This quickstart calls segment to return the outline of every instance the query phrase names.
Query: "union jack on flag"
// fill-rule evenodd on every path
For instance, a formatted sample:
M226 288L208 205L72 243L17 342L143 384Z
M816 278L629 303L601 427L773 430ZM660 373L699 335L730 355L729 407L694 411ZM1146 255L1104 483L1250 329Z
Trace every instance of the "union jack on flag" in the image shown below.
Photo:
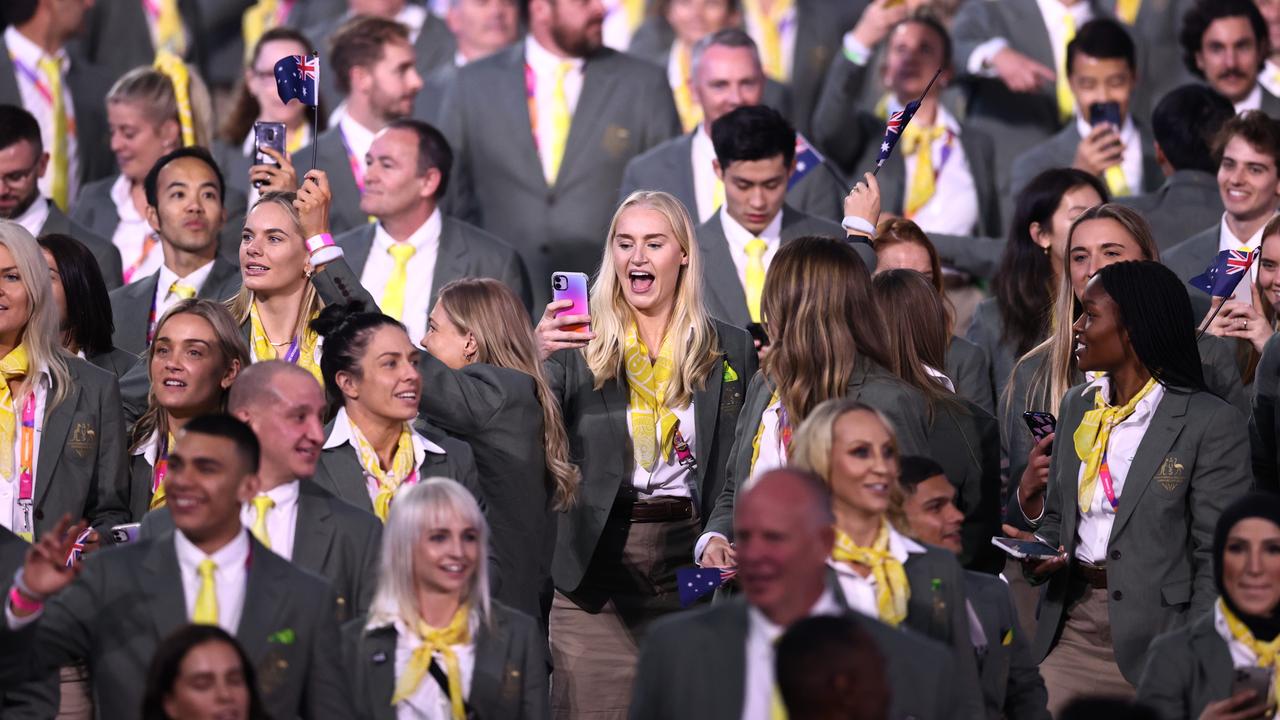
M74 566L81 560L82 554L85 548L85 543L90 534L93 532L93 528L87 528L77 536L65 561L65 566L69 568Z
M319 55L287 55L275 64L274 69L278 93L282 102L287 103L292 99L297 98L305 105L314 107L318 105L318 78L320 71Z
M1212 297L1223 298L1232 296L1239 282L1247 275L1252 263L1258 255L1258 251L1245 248L1237 250L1230 249L1219 252L1214 262L1202 274L1189 279L1189 284L1207 293Z
M920 106L920 101L916 100L908 103L902 110L892 113L887 120L885 135L880 147L880 151L876 166L877 169L881 167L891 154L906 127Z
M788 191L808 174L823 164L824 158L807 140L803 135L797 132L795 150L795 169L788 182Z

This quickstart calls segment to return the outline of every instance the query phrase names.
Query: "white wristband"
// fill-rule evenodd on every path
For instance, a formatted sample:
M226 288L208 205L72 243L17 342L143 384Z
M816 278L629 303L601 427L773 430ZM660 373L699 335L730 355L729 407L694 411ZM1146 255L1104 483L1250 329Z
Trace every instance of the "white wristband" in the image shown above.
M875 233L875 227L866 219L858 216L846 215L843 219L841 224L846 230L865 235L869 237L874 237Z

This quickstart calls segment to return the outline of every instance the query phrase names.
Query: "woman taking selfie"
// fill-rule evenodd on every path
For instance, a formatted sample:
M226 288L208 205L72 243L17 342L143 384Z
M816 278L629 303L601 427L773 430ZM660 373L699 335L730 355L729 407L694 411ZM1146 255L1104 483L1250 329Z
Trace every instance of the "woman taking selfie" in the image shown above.
M956 717L983 718L983 703L965 607L963 571L953 555L944 549L921 545L898 532L888 520L891 493L898 492L899 450L893 429L882 413L852 398L838 398L820 403L796 431L789 460L793 465L821 476L831 490L837 540L830 561L838 582L836 586L845 606L895 627L904 625L951 647L958 675L954 681L965 707L956 709Z
M1274 659L1275 640L1280 636L1280 499L1273 493L1253 492L1229 505L1219 517L1213 539L1214 582L1220 596L1209 611L1180 628L1155 639L1138 687L1138 700L1159 712L1162 718L1195 718L1217 720L1233 717L1269 718L1275 711L1274 687L1277 670Z
M73 237L60 234L42 235L37 241L50 271L52 297L58 309L64 349L119 377L123 376L137 361L137 357L128 352L114 347L112 343L114 328L109 297L104 279L92 252Z
M150 390L146 411L133 426L129 448L131 456L129 506L132 519L138 523L148 511L165 505L163 482L168 466L168 451L174 444L174 436L192 418L225 411L229 390L240 371L250 363L249 355L238 327L223 305L206 299L188 299L177 302L158 322L154 339L148 350L147 363Z
M885 325L870 292L871 281L865 265L848 242L828 238L804 237L783 244L772 261L762 294L762 314L772 343L761 372L749 385L729 462L725 489L721 492L694 555L701 566L733 568L734 558L731 545L733 504L736 486L763 472L786 464L791 435L812 409L826 400L843 397L853 398L884 412L897 429L900 446L914 454L928 454L929 414L925 396L892 373L893 361L885 337Z
M1244 416L1207 389L1197 347L1190 298L1175 274L1157 262L1139 261L1108 264L1086 283L1082 297L1083 312L1074 325L1078 369L1098 378L1069 390L1063 398L1048 493L1042 508L1021 506L1040 540L1062 553L1046 559L1030 559L1023 564L1032 578L1045 580L1034 646L1049 693L1049 708L1055 714L1076 696L1097 693L1131 698L1152 641L1158 634L1191 621L1210 608L1215 595L1211 551L1213 528L1223 508L1248 491L1251 481Z
M592 332L553 355L545 364L547 380L563 411L572 457L579 458L582 478L578 503L561 516L553 567L556 592L550 617L552 648L557 674L552 703L557 712L626 713L639 642L651 620L679 609L674 569L687 565L702 523L724 484L724 471L746 384L756 368L756 354L748 333L709 318L702 299L700 256L691 221L680 202L664 192L637 192L629 196L615 213L590 297L590 318L555 317L556 303L550 304L538 327L545 347L566 324L587 320Z
M368 617L355 620L345 626L344 661L352 681L354 704L362 717L501 718L540 720L548 718L546 641L533 619L490 598L486 558L488 534L486 521L471 493L452 480L432 477L398 491L384 533L378 587Z
M417 362L423 386L430 389L419 396L419 409L424 417L469 444L473 450L492 534L490 562L494 570L491 579L493 597L539 620L545 629L552 599L551 564L555 541L557 511L565 511L575 503L581 474L570 460L568 438L558 403L547 383L521 301L508 286L494 279L468 278L451 282L440 289L421 344L427 351Z
M333 494L386 522L393 498L399 486L416 484L420 479L435 476L452 478L479 495L475 464L469 446L417 421L422 382L417 370L419 351L410 341L402 323L378 312L365 312L363 303L327 306L311 324L310 329L324 339L325 349L320 364L332 418L313 481Z

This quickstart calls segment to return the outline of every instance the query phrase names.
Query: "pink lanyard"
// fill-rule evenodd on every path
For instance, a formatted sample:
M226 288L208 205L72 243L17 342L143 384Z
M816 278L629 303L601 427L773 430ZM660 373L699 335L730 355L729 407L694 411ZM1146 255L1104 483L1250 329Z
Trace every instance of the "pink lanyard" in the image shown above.
M536 75L531 65L526 62L524 66L525 86L528 110L535 148L536 151L538 144L537 121L536 84L537 84Z
M18 502L21 515L21 526L18 532L29 537L33 532L32 516L34 492L33 466L36 405L35 391L33 389L24 403L21 418L20 464Z
M45 101L52 107L53 105L53 98L51 89L37 71L37 70L23 63L11 52L9 56L16 69L35 87Z
M1118 510L1118 498L1115 493L1114 489L1113 478L1109 468L1106 455L1106 450L1104 450L1102 461L1098 471L1099 479L1101 483L1104 494L1114 513Z
M363 194L365 185L364 180L364 173L362 163L355 155L344 133L340 133L341 137L348 159L353 177L360 193Z
M153 471L152 493L153 497L160 489L167 474L168 456L168 444L167 437L159 439L157 457Z

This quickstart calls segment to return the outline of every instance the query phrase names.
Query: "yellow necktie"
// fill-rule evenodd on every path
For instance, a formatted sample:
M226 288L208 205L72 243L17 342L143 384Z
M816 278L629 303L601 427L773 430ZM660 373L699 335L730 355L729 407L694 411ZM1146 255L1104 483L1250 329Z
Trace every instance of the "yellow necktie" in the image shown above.
M945 134L946 130L943 126L922 126L908 125L903 132L901 141L904 158L915 154L916 162L906 201L906 215L909 219L935 195L935 172L932 156L932 143Z
M442 629L434 628L419 620L416 631L422 641L421 645L413 651L405 668L397 681L391 704L394 706L413 695L429 671L433 654L438 652L443 656L448 681L451 704L451 720L466 720L460 664L452 646L470 644L469 626L470 614L468 605L463 605L457 611L448 626Z
M389 247L388 251L394 260L394 266L391 276L386 284L381 302L381 308L384 313L398 320L402 319L407 281L407 267L410 260L417 250L410 244L397 242Z
M551 164L548 170L547 183L554 185L558 176L566 146L571 123L571 114L565 88L567 75L574 68L570 62L562 62L557 66L552 98L552 110L549 120L550 134L546 151Z
M763 258L767 248L767 243L758 236L746 243L745 249L748 259L745 274L745 289L747 305L752 322L761 322L760 304L766 273Z
M1076 24L1074 16L1067 11L1063 17L1063 44L1062 61L1058 63L1056 78L1056 94L1060 118L1064 123L1071 118L1074 111L1074 97L1069 84L1066 71L1066 47L1074 39L1076 32Z
M69 123L65 103L60 62L55 58L44 56L39 60L38 67L48 86L51 97L51 108L53 119L53 143L50 149L53 174L52 179L52 199L59 208L65 211L67 209L69 189L69 164L68 143Z
M1078 487L1078 501L1080 511L1087 510L1091 505L1101 466L1113 428L1135 413L1137 404L1151 392L1157 384L1153 378L1123 406L1115 407L1108 404L1103 392L1097 391L1094 398L1094 409L1085 413L1073 435L1073 445L1079 459L1086 463L1084 475Z
M1125 24L1132 26L1135 22L1141 6L1141 0L1117 0L1115 11L1118 18L1122 20Z
M15 400L11 393L9 383L23 378L27 375L29 366L27 352L24 345L20 344L0 360L0 474L11 480L18 476L14 461L14 448L18 422L18 411Z
M833 560L859 564L871 569L877 592L878 615L880 620L895 627L906 619L910 590L903 565L889 552L889 531L887 521L883 521L879 533L870 547L857 546L850 536L837 529L837 540L832 554Z
M176 281L169 287L169 294L175 295L184 300L188 300L194 298L198 292L193 287L180 281Z
M247 9L242 16L242 32L246 56L245 61L246 65L252 61L252 53L261 36L268 30L276 26L278 5L278 0L258 0L255 4Z
M198 590L191 623L205 625L218 625L219 617L214 574L217 568L213 560L207 558L199 563L200 586Z
M1236 640L1253 652L1257 659L1258 666L1264 668L1271 667L1275 668L1273 683L1276 689L1276 694L1280 698L1280 666L1276 662L1280 649L1280 635L1268 643L1257 640L1249 629L1227 606L1220 597L1217 603L1232 636Z
M155 20L156 36L156 51L167 51L181 57L186 53L186 40L183 33L182 20L178 7L177 0L158 0L158 9Z
M1104 180L1112 197L1125 197L1131 195L1131 190L1128 185L1122 167L1118 165L1106 168L1104 172Z
M275 501L267 495L261 494L254 497L251 501L256 513L251 532L256 539L264 546L269 549L271 548L270 538L267 526L267 513L275 507Z
M691 88L690 50L682 44L678 46L675 50L680 80L673 93L677 109L685 132L691 132L703 119L702 107L694 100Z
M782 45L782 21L793 5L793 0L774 0L768 13L761 8L761 0L749 0L746 4L747 11L753 18L753 22L759 30L759 39L760 53L764 71L769 78L785 83L789 81L787 74Z

